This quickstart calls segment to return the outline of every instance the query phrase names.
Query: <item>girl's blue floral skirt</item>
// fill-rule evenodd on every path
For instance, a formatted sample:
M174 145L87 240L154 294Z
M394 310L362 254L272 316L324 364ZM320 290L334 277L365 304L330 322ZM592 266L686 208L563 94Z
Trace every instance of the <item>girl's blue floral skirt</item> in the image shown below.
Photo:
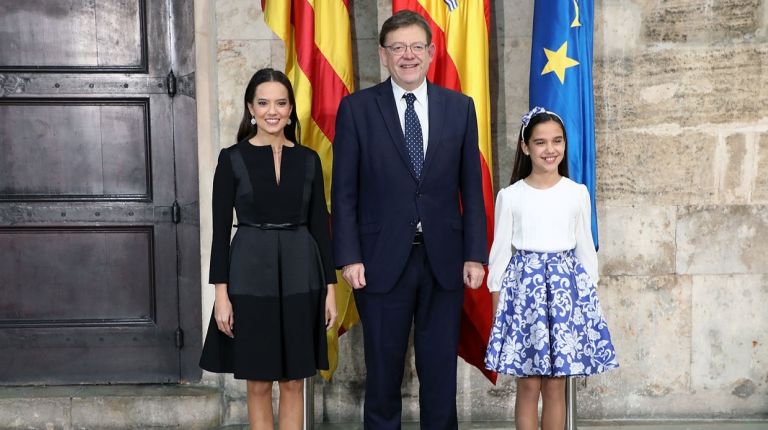
M486 367L496 372L518 376L554 376L593 375L618 367L616 355L598 299L595 285L575 256L573 250L547 253L517 250L505 271L485 360Z

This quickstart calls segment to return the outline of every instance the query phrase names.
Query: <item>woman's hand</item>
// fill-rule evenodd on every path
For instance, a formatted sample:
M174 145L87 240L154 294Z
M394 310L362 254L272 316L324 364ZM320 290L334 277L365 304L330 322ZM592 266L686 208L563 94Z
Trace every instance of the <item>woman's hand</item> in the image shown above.
M328 330L334 328L336 323L337 313L335 294L335 284L327 284L327 291L325 303L325 315L326 329Z
M228 297L227 288L227 284L221 283L223 284L215 284L216 292L216 296L214 306L214 317L219 330L231 338L234 338L233 329L233 311L231 303Z

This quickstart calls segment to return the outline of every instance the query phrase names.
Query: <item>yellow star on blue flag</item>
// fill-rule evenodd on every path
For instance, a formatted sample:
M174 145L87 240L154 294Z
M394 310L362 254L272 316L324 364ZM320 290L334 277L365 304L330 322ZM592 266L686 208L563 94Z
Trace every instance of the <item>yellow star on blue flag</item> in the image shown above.
M534 4L534 17L529 88L529 107L540 106L559 115L566 125L568 166L570 178L587 186L592 200L592 235L597 249L598 239L595 199L596 174L595 169L594 109L592 76L594 0L536 0Z
M557 51L552 51L544 47L544 51L548 61L541 73L543 75L552 72L554 72L563 85L565 78L565 70L570 67L577 66L579 62L571 58L567 58L567 47L568 43L566 40Z

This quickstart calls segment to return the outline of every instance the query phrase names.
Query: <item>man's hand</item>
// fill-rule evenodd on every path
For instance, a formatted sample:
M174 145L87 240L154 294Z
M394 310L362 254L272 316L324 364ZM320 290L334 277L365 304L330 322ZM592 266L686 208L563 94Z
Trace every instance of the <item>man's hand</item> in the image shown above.
M485 274L482 264L478 262L466 261L463 268L463 273L464 285L469 288L474 289L479 288L482 284Z
M355 263L347 265L342 268L342 276L349 284L353 289L361 289L366 286L366 282L364 274L365 271L363 263Z

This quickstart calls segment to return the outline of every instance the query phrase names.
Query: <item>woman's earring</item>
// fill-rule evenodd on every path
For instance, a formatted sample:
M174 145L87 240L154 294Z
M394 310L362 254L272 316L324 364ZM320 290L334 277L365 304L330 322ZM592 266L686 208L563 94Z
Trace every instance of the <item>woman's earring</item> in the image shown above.
M252 116L252 117L250 121L251 125L256 125L256 122L255 117Z
M292 122L291 118L288 118L287 123L287 125L291 125L292 123Z

